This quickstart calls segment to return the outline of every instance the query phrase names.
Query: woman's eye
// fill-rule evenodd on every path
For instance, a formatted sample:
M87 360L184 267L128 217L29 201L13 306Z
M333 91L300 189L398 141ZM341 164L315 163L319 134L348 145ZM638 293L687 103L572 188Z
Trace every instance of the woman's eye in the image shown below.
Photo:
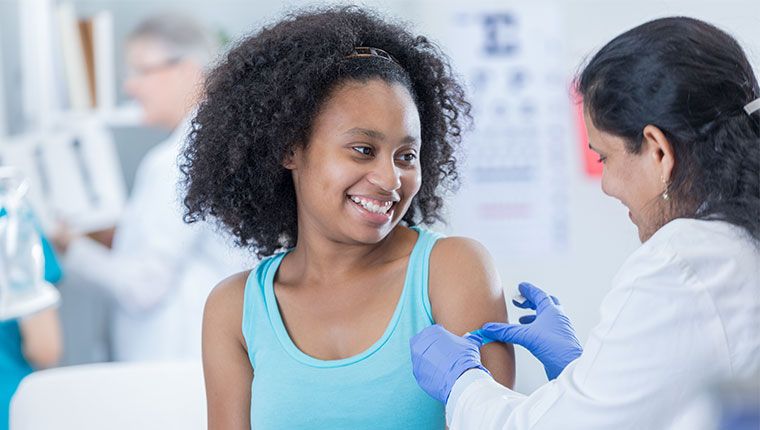
M357 152L364 156L371 156L372 154L372 148L371 148L367 146L356 146L352 148Z
M605 163L607 158L606 156L599 156L598 160L596 161L599 163Z
M414 153L406 153L400 155L400 159L405 162L412 162L416 160L417 159L417 155Z

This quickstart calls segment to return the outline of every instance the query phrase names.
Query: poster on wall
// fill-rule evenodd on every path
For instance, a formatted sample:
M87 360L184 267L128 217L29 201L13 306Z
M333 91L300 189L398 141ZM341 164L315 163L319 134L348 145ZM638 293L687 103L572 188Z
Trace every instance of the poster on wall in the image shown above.
M435 19L446 25L436 30L444 48L451 57L455 70L466 82L468 95L473 107L474 128L465 135L462 152L459 156L462 186L450 203L451 230L456 234L472 237L482 242L497 259L543 256L565 253L568 247L568 153L576 141L568 76L564 71L561 21L559 11L551 4L509 4L476 1L449 3L437 11Z

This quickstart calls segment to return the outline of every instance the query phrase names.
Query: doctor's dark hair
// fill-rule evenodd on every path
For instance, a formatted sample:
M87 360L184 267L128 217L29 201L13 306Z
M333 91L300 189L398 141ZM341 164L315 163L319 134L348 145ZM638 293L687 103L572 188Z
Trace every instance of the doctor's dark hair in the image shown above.
M296 200L291 171L283 167L283 161L294 148L307 146L313 123L323 103L338 86L350 81L366 82L372 78L403 85L411 94L419 113L421 124L421 145L419 157L422 179L421 188L403 219L409 226L441 220L442 192L454 189L458 184L455 149L461 140L461 131L469 122L470 105L465 100L463 90L453 76L447 59L435 44L358 7L331 7L299 12L261 30L237 43L207 78L204 99L201 103L180 165L186 189L184 200L186 223L213 218L234 235L239 245L249 247L260 256L270 255L279 249L294 246L298 238ZM350 58L357 47L371 47L386 51L393 59L378 56Z
M639 153L643 140L643 130L646 125L654 125L664 133L673 147L675 162L672 181L668 186L670 216L703 219L720 219L745 228L755 239L760 240L760 111L748 116L743 107L760 96L760 88L751 66L736 40L718 28L699 20L683 17L673 17L654 20L621 34L601 49L582 71L577 81L577 90L595 127L600 130L624 138L628 153Z

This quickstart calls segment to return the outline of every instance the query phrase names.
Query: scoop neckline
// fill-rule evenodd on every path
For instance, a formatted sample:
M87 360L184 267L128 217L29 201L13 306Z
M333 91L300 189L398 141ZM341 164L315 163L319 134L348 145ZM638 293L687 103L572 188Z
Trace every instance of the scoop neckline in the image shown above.
M382 336L366 349L358 354L346 358L331 360L324 360L316 358L304 352L297 347L289 335L282 319L277 299L274 293L274 278L283 259L291 250L286 251L279 255L269 268L264 281L265 295L267 302L267 311L277 339L286 352L293 358L303 364L319 368L334 368L347 366L364 360L378 351L389 339L398 325L410 285L412 273L411 266L422 245L422 233L418 227L414 226L409 228L417 232L418 236L407 263L404 279L404 284L394 311Z

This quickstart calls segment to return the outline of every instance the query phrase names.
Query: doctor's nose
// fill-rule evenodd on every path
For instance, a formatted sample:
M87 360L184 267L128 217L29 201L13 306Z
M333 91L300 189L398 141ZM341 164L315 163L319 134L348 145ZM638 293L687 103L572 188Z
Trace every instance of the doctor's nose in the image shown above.
M401 186L401 173L393 160L389 161L377 159L379 160L374 164L372 171L366 176L369 182L387 192L392 192L398 190Z
M601 184L601 189L604 194L608 196L615 197L610 189L609 181L608 181L606 177L605 172L602 173Z

